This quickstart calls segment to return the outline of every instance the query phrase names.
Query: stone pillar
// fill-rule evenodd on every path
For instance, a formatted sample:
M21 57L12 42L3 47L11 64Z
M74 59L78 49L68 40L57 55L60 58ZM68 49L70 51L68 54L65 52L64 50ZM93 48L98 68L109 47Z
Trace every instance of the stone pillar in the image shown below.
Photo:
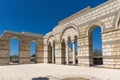
M29 41L28 41L24 39L22 41L21 39L20 46L19 59L19 63L22 64L30 64L30 46Z
M48 63L48 45L45 45L44 43L44 63Z
M54 64L55 63L54 60L54 46L52 46L52 63Z
M91 55L92 53L90 51L91 48L90 47L91 43L89 41L89 37L87 36L79 39L78 40L78 65L81 66L89 66L93 65L93 63Z
M47 63L52 63L52 58L51 60L52 56L51 53L52 55L52 49L50 45L45 44L44 47L44 62Z
M75 44L73 40L72 44L73 42L73 65L75 65Z
M55 59L56 63L57 64L62 64L62 47L61 42L56 42L56 59L55 57L56 61Z
M52 46L50 44L48 47L48 52L47 56L48 60L48 63L52 63Z
M66 63L68 66L69 62L69 58L68 53L69 55L69 49L68 42L66 42Z
M37 45L36 49L37 48L36 58L36 62L39 63L43 63L44 61L44 43L42 39L38 41L36 45Z
M0 38L0 65L9 65L10 61L10 51L9 40L5 38Z

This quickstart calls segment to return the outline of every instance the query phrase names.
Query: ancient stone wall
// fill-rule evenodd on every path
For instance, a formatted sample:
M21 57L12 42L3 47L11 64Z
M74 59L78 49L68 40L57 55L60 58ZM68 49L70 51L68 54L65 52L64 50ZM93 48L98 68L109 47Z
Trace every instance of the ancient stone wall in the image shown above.
M113 68L120 68L120 37L119 39L120 35L120 0L108 0L108 1L94 8L92 8L88 7L83 10L78 12L67 18L59 22L59 23L51 32L46 34L44 41L45 48L44 51L45 62L47 63L47 59L48 51L47 53L48 48L47 46L49 42L51 42L55 41L56 42L55 46L56 44L56 64L60 64L64 63L63 60L66 59L66 64L69 64L67 63L68 61L68 37L71 37L73 45L74 43L74 37L77 36L78 46L78 64L81 66L93 66L93 55L91 51L92 50L91 35L91 31L97 27L99 26L101 28L102 32L101 31L102 39L102 51L103 57L102 55L103 61L103 63L104 67ZM64 39L65 43L64 49L63 50L62 42ZM63 54L65 54L66 55L64 59L62 58ZM73 56L75 56L74 53L74 49L73 52ZM75 59L76 58L73 58L73 62ZM51 37L52 39L52 40L50 39Z
M81 66L94 66L92 48L92 32L96 27L100 27L102 31L101 33L102 39L102 54L101 58L103 59L103 67L112 68L120 68L120 0L108 0L108 1L94 8L92 8L88 7L82 10L63 20L59 22L57 26L52 31L48 33L44 36L36 34L24 32L23 33L19 33L7 31L4 32L2 36L0 36L0 65L5 65L9 64L10 60L9 61L10 53L10 39L12 38L16 38L20 41L19 62L21 64L29 64L30 62L30 42L33 41L37 44L36 60L37 63L43 63L41 62L48 63L61 64L65 64L69 65L69 61L70 57L69 52L69 44L70 40L72 44L72 53L71 51L72 59L72 64L75 65L76 65L76 60L78 60L78 65ZM77 42L78 46L78 52L76 56L75 49L75 42Z
M44 43L43 39L44 39L42 35L35 34L31 33L24 32L22 33L18 33L9 31L5 31L1 37L0 38L0 65L8 65L10 62L10 39L15 38L19 40L19 64L29 64L30 62L30 42L32 41L36 42L37 46L36 57L36 62L38 63L42 63L44 59L43 60L44 52L44 46L43 42Z

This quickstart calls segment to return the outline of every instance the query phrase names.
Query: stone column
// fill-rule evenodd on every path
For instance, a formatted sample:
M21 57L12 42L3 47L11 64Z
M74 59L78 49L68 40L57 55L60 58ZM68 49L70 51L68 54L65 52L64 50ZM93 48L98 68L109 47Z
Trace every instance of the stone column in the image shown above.
M66 42L66 63L68 66L69 62L69 58L68 53L69 55L69 49L68 42Z
M10 51L9 40L5 38L0 38L0 65L9 65L10 59Z
M62 64L63 60L62 62L62 46L61 42L56 42L56 59L55 57L56 61L55 59L56 63L57 64Z
M47 55L48 59L48 63L52 63L52 46L50 44L48 47L48 54Z
M89 37L87 36L84 37L79 39L78 40L78 65L81 66L89 66L93 65L92 56L91 55L93 54L89 51L91 50L90 45L91 45L89 41Z
M73 45L73 66L75 63L75 43L76 42L72 41Z
M48 45L46 44L44 44L44 63L48 63Z
M52 63L54 64L55 63L54 60L54 46L52 46Z
M22 64L30 64L30 46L29 41L28 41L24 39L22 41L21 39L20 46L19 59L19 63Z
M36 62L39 63L43 63L44 61L44 44L43 40L39 40L36 45L37 45L36 49L37 48L36 58Z

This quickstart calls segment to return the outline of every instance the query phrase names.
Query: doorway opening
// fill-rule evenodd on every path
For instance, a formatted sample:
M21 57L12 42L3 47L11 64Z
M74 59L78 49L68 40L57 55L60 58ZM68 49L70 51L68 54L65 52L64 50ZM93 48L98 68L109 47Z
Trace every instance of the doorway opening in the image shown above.
M20 41L19 40L15 38L11 38L10 41L10 64L12 65L19 64L19 49Z

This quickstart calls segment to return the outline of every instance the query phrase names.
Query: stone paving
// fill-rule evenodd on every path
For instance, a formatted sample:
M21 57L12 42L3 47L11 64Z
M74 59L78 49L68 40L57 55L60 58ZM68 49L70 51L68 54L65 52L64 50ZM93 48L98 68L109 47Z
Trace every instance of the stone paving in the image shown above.
M87 78L91 80L120 80L120 70L118 69L110 69L102 68L88 67L72 66L63 65L47 64L29 64L27 65L14 65L4 66L0 66L0 80L61 80L67 77L82 77Z

